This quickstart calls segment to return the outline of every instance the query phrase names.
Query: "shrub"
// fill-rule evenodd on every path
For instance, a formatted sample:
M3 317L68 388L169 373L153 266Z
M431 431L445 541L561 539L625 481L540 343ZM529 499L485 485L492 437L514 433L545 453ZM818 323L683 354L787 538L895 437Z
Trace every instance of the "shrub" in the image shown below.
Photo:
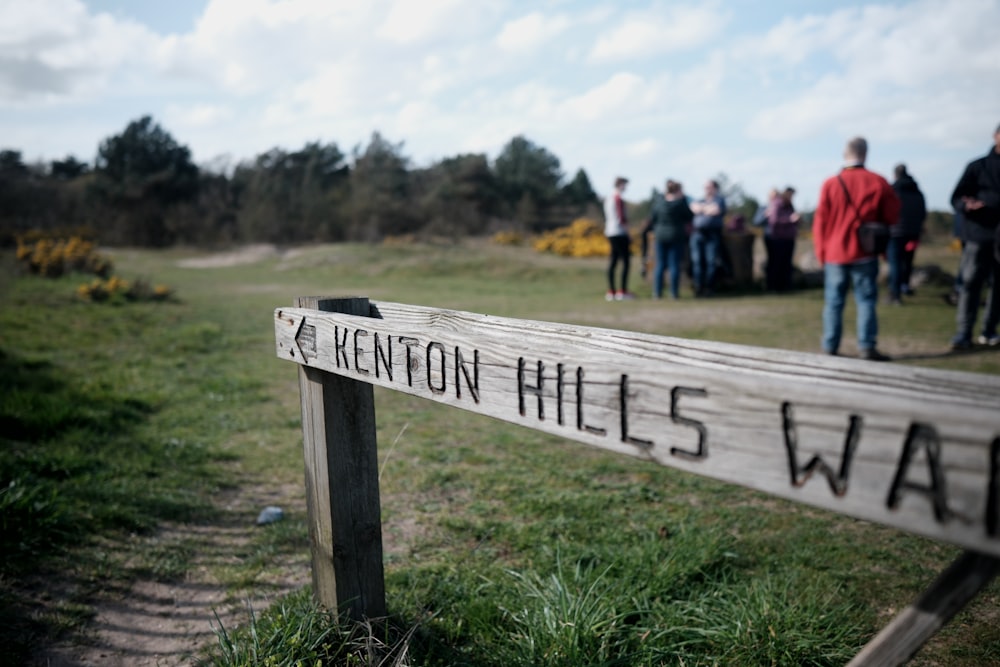
M46 277L58 277L68 272L92 273L103 278L111 274L112 266L110 260L97 252L94 240L76 234L66 237L55 234L48 235L36 232L17 237L16 259L29 273Z
M80 285L77 289L77 294L82 300L99 302L114 299L122 299L130 301L164 301L172 297L173 291L169 286L160 284L153 286L142 279L130 282L115 275L105 280L98 278L89 283Z
M588 218L583 217L577 219L567 226L550 231L538 238L533 245L538 252L550 252L561 256L576 257L592 257L607 256L610 251L610 246L601 226L596 222Z
M501 245L505 245L518 246L523 244L525 240L524 235L516 231L501 231L494 234L491 239L494 244Z

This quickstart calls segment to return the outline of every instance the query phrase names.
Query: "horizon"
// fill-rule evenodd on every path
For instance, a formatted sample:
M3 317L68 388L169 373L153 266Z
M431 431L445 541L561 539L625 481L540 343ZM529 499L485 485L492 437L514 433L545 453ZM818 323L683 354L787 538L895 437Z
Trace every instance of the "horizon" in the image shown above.
M92 165L100 141L123 131L129 122L148 114L190 152L198 165L235 165L276 147L293 152L309 142L334 143L347 154L377 132L402 149L414 169L463 153L483 153L492 162L505 144L519 134L556 156L567 179L582 168L601 197L618 174L630 178L629 200L643 200L670 176L696 194L704 181L722 174L760 202L771 187L795 186L797 208L813 209L821 182L839 170L844 143L850 136L864 135L870 143L868 167L891 180L894 165L905 163L933 209L951 211L949 196L966 163L985 154L1000 116L1000 44L991 33L1000 20L1000 0L834 2L775 2L762 7L743 1L682 4L641 0L618 4L556 0L540 3L498 0L470 7L458 0L427 0L418 7L403 0L379 0L365 5L307 0L179 0L168 5L120 0L38 0L0 6L0 123L6 148L20 151L26 164L73 157Z

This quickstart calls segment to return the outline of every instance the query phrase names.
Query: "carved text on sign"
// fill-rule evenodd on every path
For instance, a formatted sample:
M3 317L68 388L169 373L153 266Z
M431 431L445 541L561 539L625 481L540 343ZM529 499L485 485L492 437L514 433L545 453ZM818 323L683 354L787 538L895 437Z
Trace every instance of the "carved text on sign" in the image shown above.
M767 397L747 392L716 372L699 374L686 369L672 381L666 372L651 377L631 359L610 354L585 355L577 362L572 346L533 356L513 351L531 340L507 338L499 342L443 333L442 338L378 331L380 319L367 320L363 327L297 317L283 318L279 310L278 320L295 328L278 340L283 353L301 363L440 401L664 464L673 459L681 467L714 476L725 470L727 480L778 492L784 478L784 496L851 513L860 501L880 510L876 518L907 514L906 524L926 523L969 531L993 541L1000 537L1000 433L978 430L974 436L948 425L947 415L925 417L917 412L897 420L888 411L849 397L830 404L814 393L785 401L772 381ZM733 439L743 432L753 433L751 445ZM724 408L734 401L746 403L731 414ZM768 481L757 484L752 475L763 475ZM797 416L796 406L807 415ZM739 457L739 467L729 459Z

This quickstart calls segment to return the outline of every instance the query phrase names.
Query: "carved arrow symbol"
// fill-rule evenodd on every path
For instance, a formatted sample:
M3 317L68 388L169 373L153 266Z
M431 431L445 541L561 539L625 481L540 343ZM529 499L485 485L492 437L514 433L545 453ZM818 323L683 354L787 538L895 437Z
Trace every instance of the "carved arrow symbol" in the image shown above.
M304 360L308 361L309 358L317 358L316 327L311 325L306 324L306 318L303 317L296 333L294 339Z

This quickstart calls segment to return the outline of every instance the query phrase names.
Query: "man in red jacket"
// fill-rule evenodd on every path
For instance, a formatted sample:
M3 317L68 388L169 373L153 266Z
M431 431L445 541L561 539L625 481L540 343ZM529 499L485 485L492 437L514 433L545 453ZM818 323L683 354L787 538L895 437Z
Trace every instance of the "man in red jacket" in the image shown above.
M844 154L845 166L839 174L826 180L822 185L813 223L813 237L816 256L824 267L825 281L825 296L822 347L827 354L838 355L842 332L842 317L848 286L852 284L857 308L857 342L860 358L876 361L888 361L889 357L877 350L878 325L876 312L879 263L877 256L863 252L858 239L858 229L862 222L876 221L891 225L898 223L901 205L899 198L886 179L864 168L868 145L864 138L856 137L847 142Z

